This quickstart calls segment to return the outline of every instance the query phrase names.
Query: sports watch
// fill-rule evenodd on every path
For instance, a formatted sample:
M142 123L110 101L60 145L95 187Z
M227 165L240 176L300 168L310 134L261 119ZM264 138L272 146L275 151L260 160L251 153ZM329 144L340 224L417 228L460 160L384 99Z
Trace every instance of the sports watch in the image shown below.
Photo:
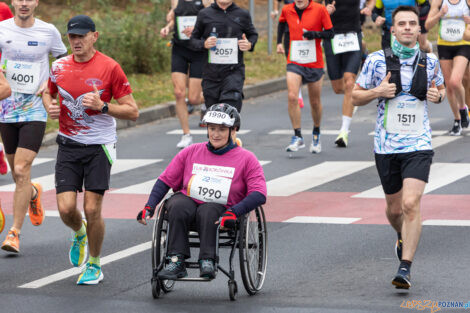
M104 105L103 106L101 110L101 113L105 114L108 113L109 107L108 108L108 104L107 102L103 102Z

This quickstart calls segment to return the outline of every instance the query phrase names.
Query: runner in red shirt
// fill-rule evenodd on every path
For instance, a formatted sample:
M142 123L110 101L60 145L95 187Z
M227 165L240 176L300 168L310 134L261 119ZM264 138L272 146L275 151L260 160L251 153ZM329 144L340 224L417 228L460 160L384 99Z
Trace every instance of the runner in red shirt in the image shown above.
M104 235L104 222L101 215L101 209L104 193L109 187L111 165L116 157L116 123L114 118L136 120L139 114L128 80L118 63L109 57L95 50L94 44L98 38L94 23L88 16L80 15L69 20L67 27L68 38L73 54L53 63L47 91L43 97L44 104L51 118L59 120L60 128L57 140L59 145L55 176L58 208L63 222L76 232L69 254L70 261L76 268L85 262L88 254L87 243L89 243L90 256L85 269L79 277L77 284L98 284L103 278L99 258ZM83 221L81 214L77 207L77 192L81 192L83 184L85 188L84 210L87 222ZM59 94L60 106L57 106L56 95ZM108 103L113 97L117 103Z
M307 83L313 121L312 143L310 147L310 153L320 153L321 149L320 136L320 127L322 112L322 107L320 98L324 71L323 69L324 65L321 44L321 39L330 39L334 35L332 22L326 8L322 5L313 1L305 0L295 0L295 2L284 6L279 20L278 33L278 38L281 38L287 26L290 34L290 43L287 64L288 110L292 125L294 129L294 134L289 145L286 149L287 152L295 152L305 147L304 141L301 134L301 113L298 104L298 95L302 83ZM278 42L277 49L277 53L285 53L284 48L282 43Z
M2 2L0 2L0 21L1 21L14 17L14 16L9 7L6 3Z

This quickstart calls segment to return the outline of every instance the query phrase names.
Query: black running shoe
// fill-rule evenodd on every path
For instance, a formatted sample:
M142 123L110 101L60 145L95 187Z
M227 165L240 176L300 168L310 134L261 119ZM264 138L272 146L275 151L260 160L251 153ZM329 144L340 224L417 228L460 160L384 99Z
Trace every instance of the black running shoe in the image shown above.
M199 260L200 268L200 277L211 279L214 279L215 277L215 270L214 261L211 259L202 259L204 260Z
M461 134L461 130L462 130L460 121L456 120L455 120L452 128L449 133L449 135L454 136L460 136Z
M175 255L167 257L170 261L168 265L162 270L157 274L158 279L163 280L174 280L188 276L186 269L184 258L182 255Z
M465 109L460 109L459 111L461 119L461 127L464 128L468 128L469 124L469 115L468 108L469 107L465 106Z
M392 282L393 285L398 289L409 289L411 286L410 274L410 270L409 267L407 267L400 265L400 266L396 275Z

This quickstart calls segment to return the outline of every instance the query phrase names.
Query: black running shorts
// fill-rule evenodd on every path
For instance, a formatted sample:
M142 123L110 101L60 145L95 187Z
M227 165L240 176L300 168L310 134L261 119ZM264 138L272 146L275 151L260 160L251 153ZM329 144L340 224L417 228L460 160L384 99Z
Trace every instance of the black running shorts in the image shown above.
M358 37L358 41L360 49L357 51L347 52L334 55L332 47L331 40L323 40L323 44L327 65L327 69L330 80L337 80L342 78L345 72L357 74L362 60L362 53L361 49L362 45L362 36L359 32Z
M225 77L221 80L212 80L204 78L202 81L202 89L206 107L209 107L214 104L219 103L226 103L231 105L237 108L238 112L241 112L243 96L244 74L244 69L238 69L231 72L228 72Z
M3 123L0 123L0 131L5 149L5 154L15 154L17 148L22 148L27 149L33 151L37 153L39 151L44 135L46 127L46 122L34 121L29 122Z
M85 190L94 192L103 195L105 190L109 189L111 165L106 154L101 145L85 145L66 138L59 135L62 140L57 140L59 149L57 155L57 160L55 168L55 185L57 194L69 191L77 192L82 192L82 186L85 185Z
M423 181L427 183L428 181L432 160L434 153L432 150L422 150L424 151L419 151L407 153L385 154L375 154L376 165L383 189L386 194L393 194L399 192L402 188L404 178L414 178Z
M204 61L207 56L207 52L203 51L204 52L194 51L189 49L185 47L178 45L172 45L171 72L177 72L187 74L189 68L189 78L202 78L202 72Z
M470 60L470 45L446 46L448 45L438 45L438 50L439 60L453 60L454 57L459 56L463 56L469 60Z
M301 76L302 78L302 83L304 84L309 83L313 83L318 81L322 78L324 74L324 70L321 68L310 68L295 64L291 63L289 63L286 67L286 71L295 73Z

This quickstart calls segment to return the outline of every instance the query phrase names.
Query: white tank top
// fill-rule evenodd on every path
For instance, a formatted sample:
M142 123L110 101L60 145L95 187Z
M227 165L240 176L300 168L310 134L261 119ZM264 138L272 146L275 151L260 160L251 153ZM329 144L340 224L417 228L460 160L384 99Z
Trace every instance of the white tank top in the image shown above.
M452 39L450 38L456 38L452 32L449 36L450 31L459 33L462 32L462 36L465 29L465 25L463 22L463 16L470 16L470 10L467 4L466 0L460 0L457 4L453 4L448 0L443 0L442 6L447 5L448 11L440 20L439 29L438 45L456 46L457 45L469 45L470 42L462 39L458 40Z

